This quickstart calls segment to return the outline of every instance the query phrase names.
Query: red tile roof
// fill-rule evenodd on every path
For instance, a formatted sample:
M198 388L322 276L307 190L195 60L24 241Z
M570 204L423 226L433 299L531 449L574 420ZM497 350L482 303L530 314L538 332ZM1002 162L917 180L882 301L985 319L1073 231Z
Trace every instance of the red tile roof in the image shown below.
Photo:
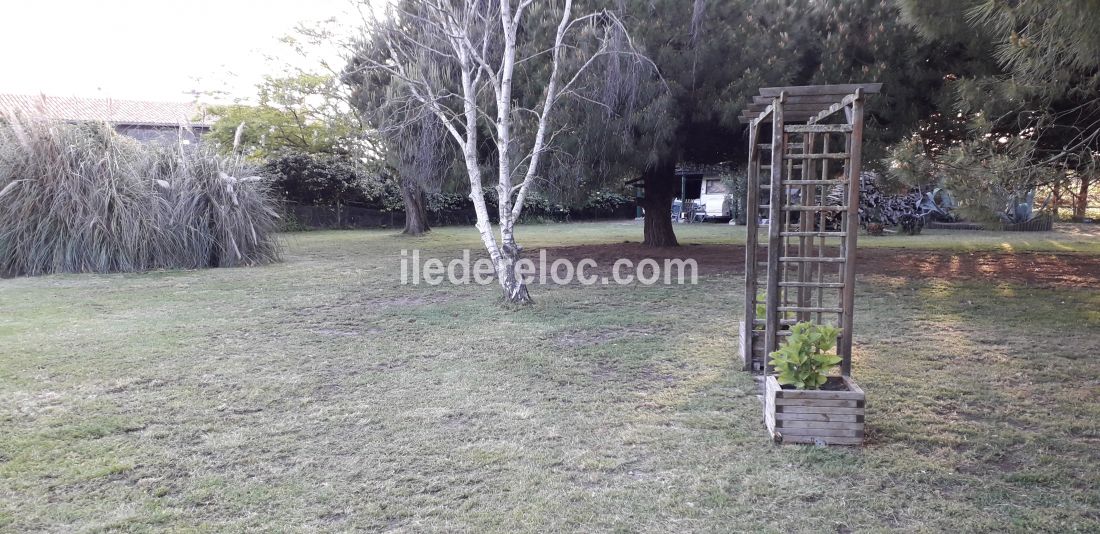
M53 119L69 121L103 121L114 124L164 126L176 126L182 124L193 126L206 127L210 126L210 122L201 106L193 103L175 102L158 102L96 98L60 97L37 95L0 94L0 114L16 111L33 115L43 115Z

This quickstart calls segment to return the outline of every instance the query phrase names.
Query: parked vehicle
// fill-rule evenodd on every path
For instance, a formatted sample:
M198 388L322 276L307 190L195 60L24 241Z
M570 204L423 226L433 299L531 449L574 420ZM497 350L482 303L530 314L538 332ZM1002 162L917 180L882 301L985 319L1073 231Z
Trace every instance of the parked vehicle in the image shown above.
M731 217L731 210L732 204L729 191L726 184L721 177L708 177L703 180L700 192L700 197L697 202L705 206L705 219L727 218Z

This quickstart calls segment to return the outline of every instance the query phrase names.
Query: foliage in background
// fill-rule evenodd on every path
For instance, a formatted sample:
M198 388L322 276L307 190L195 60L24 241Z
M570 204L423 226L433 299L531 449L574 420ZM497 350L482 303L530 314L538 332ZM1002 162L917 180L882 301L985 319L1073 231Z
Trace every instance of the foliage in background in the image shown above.
M581 125L558 141L562 151L573 156L573 163L562 172L565 179L586 180L590 188L640 178L644 193L641 202L645 209L644 243L651 246L675 246L677 242L671 221L671 202L681 189L674 167L679 163L711 164L740 159L744 143L740 142L743 128L738 119L739 112L760 86L785 84L792 76L797 36L787 31L790 19L803 17L802 7L782 1L717 0L624 0L616 8L630 29L633 41L654 63L658 72L611 55L606 58L604 68L593 72L585 96L590 105L577 105L567 110L569 120Z
M798 389L817 389L827 381L827 376L842 360L839 356L827 353L836 346L839 329L828 325L819 325L809 322L799 322L791 327L789 335L780 349L770 354L770 363L777 371L777 381L782 385L792 385Z
M904 139L890 147L886 158L882 163L886 170L881 176L879 183L887 192L904 192L914 188L925 191L943 183L944 173L941 167L934 160L924 138L920 134L915 134Z
M35 275L61 272L128 272L154 269L224 267L269 263L278 259L279 251L275 236L278 215L263 180L253 175L256 170L237 158L220 156L201 146L185 150L144 144L118 134L107 124L68 124L15 117L0 126L0 276Z
M883 83L882 93L867 99L864 145L864 167L871 170L881 171L880 161L889 147L919 130L939 144L958 134L958 122L953 112L956 97L949 87L950 80L961 73L987 73L996 70L996 64L977 46L926 40L901 15L901 7L897 0L801 1L806 14L791 31L797 36L801 67L813 73L798 82L814 84L876 82ZM940 21L948 25L954 21Z
M914 214L905 214L898 218L898 224L901 232L910 235L919 235L925 224L924 218L918 216Z
M1038 186L1051 183L1058 175L1055 167L1040 165L1021 165L1021 160L1026 160L1034 148L1034 142L1028 139L1012 138L1000 138L1005 141L984 138L973 140L951 149L939 160L952 171L946 184L957 197L964 200L957 209L969 219L984 222L1022 223L1032 219L1035 191Z
M349 92L349 102L363 122L368 125L378 141L377 145L406 215L404 233L414 236L429 231L427 194L442 192L446 183L460 184L465 181L463 159L452 143L437 117L415 106L404 105L401 94L405 87L397 74L386 69L367 68L370 64L392 62L392 50L388 42L379 39L363 37L352 41L349 60L341 75L341 80ZM396 7L407 12L415 12L417 5L415 0L401 0ZM406 32L423 31L415 23L405 27ZM431 38L424 35L423 39L426 43ZM492 148L485 146L483 152Z
M1011 2L984 0L899 0L904 20L920 33L925 43L954 48L994 64L996 69L945 72L955 101L951 112L966 121L968 128L961 137L926 155L950 171L951 187L975 218L991 219L1017 218L1015 211L1022 192L1037 187L1049 187L1059 196L1070 184L1076 185L1074 213L1081 218L1086 208L1089 186L1097 176L1097 155L1100 150L1100 31L1100 7L1095 0L1016 0Z
M383 194L383 186L378 179L366 173L363 166L340 156L328 154L314 154L306 152L283 152L268 159L262 166L263 174L271 179L273 192L285 201L309 205L367 204Z
M1029 221L1036 215L1033 204L1036 190L1058 183L1063 177L1057 166L1032 164L1036 148L1036 140L1019 136L1000 136L984 135L956 143L935 152L925 151L921 139L916 136L894 146L890 153L889 175L899 182L920 191L918 210L920 215L943 215L945 211L953 210L966 219L979 222L1020 223Z
M572 220L594 220L628 216L634 209L634 199L618 193L603 191L596 191L586 201L572 206L556 202L540 194L529 195L522 219L525 222L564 222ZM427 211L435 223L443 225L458 224L470 224L474 219L473 203L467 195L441 192L426 194ZM492 217L498 207L495 193L489 190L486 195L486 204ZM392 209L400 209L401 205L391 196L387 204Z
M862 0L842 1L792 0L783 1L717 0L674 1L630 0L617 4L637 43L659 68L660 77L632 71L609 57L608 71L587 98L596 103L569 111L583 117L584 125L559 143L576 160L566 176L597 183L644 177L646 213L645 242L665 246L676 244L667 210L680 185L672 170L677 163L709 164L724 161L745 161L744 128L737 115L762 86L872 82L884 82L884 92L868 100L865 163L872 170L888 145L906 137L922 123L941 122L954 126L949 117L929 122L928 117L951 105L955 97L943 89L951 72L986 72L994 64L962 46L923 42L917 31L900 20L895 0ZM947 131L941 124L928 124L930 133Z
M339 82L334 76L300 73L289 77L266 77L257 87L258 92L256 105L240 104L208 106L207 111L218 118L205 138L213 143L224 153L238 153L256 160L263 160L285 151L319 154L340 154L352 159L361 158L368 150L364 143L361 126L355 114L342 98Z
M265 176L271 179L273 191L283 201L310 206L340 206L348 204L374 205L383 194L382 164L373 139L365 135L357 116L348 104L344 86L334 74L319 74L287 68L292 74L281 77L266 77L257 87L257 105L239 104L209 107L209 112L219 117L205 138L223 153L240 155L261 165ZM284 229L301 228L301 223L288 218ZM283 41L297 48L295 39L288 36ZM293 211L285 210L290 218Z
M738 224L745 224L747 215L749 209L747 205L747 172L743 169L724 175L722 181L726 188L730 202L731 218Z

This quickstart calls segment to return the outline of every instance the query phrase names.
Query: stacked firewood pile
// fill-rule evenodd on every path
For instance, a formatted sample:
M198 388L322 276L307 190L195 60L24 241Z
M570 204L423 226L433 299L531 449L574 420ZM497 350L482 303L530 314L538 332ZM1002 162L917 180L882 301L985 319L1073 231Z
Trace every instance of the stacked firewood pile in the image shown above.
M908 233L918 233L923 225L923 219L916 213L921 200L920 192L897 195L886 195L876 185L878 178L877 173L867 171L860 173L859 217L861 226L866 228L869 223L877 223L887 226L899 226ZM845 185L837 185L832 188L826 199L827 205L842 205ZM831 229L840 229L841 213L830 213L826 218L826 225Z

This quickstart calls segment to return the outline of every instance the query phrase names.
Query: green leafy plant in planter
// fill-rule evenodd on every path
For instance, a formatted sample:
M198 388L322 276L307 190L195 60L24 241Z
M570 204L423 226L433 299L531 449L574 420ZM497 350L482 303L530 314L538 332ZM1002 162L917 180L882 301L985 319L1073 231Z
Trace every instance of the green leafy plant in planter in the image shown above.
M836 345L839 328L827 325L818 325L808 322L801 322L791 327L790 334L781 348L771 353L771 364L777 372L776 380L782 385L792 385L798 389L817 389L826 383L828 374L842 361L841 357L829 353Z

